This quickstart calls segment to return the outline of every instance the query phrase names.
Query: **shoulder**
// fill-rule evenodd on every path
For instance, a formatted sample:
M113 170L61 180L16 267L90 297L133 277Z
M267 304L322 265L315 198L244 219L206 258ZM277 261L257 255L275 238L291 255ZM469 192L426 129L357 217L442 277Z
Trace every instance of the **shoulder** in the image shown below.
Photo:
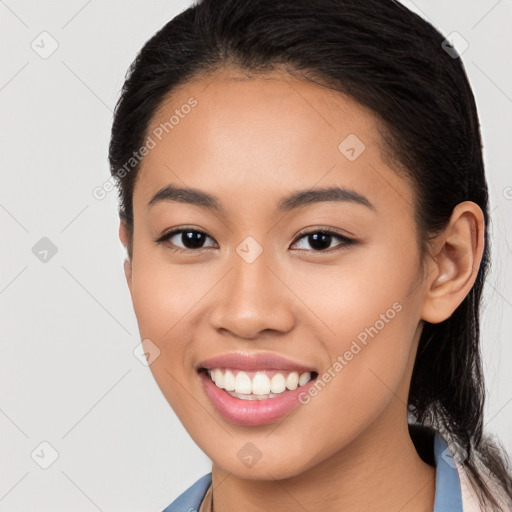
M180 495L168 506L161 512L197 512L207 490L211 482L212 474L210 472L199 479L188 488Z

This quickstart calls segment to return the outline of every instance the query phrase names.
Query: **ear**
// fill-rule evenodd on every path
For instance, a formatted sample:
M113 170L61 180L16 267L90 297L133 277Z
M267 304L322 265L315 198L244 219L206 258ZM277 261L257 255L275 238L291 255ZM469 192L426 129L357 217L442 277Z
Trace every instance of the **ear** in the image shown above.
M435 247L434 258L430 268L422 312L422 319L430 323L438 323L448 319L467 295L475 282L483 255L484 245L484 219L482 211L478 205L470 201L466 201L457 205L454 209L448 225L438 237L438 241L434 242Z
M127 249L129 240L128 229L124 220L121 219L119 227L119 237L121 242L123 246ZM131 294L132 263L128 254L124 261L124 271L128 286Z

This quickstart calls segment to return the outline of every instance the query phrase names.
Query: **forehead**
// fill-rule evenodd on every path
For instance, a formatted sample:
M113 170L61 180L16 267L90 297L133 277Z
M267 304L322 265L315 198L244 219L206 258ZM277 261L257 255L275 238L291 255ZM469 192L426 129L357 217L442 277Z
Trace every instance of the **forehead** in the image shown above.
M351 130L369 143L376 145L381 143L377 127L377 119L373 112L346 95L304 79L299 79L282 72L248 75L236 70L226 69L194 80L172 91L163 101L153 118L149 128L150 132L169 121L170 114L185 107L191 96L198 102L191 113L195 119L194 130L198 141L204 144L211 136L213 130L218 130L218 136L225 135L240 138L250 133L262 141L265 133L269 134L265 141L277 144L281 141L298 140L300 136L318 144L321 138L327 144L335 143L347 130ZM277 141L272 136L279 131L280 137ZM172 130L175 136L179 131L176 125Z
M354 189L363 186L369 195L386 193L382 185L391 193L410 194L407 185L383 162L378 120L372 112L345 95L325 87L278 72L250 76L234 70L223 70L187 83L173 91L163 102L150 123L147 134L154 139L155 145L142 161L138 179L139 194L148 202L152 193L170 182L222 192L240 194L243 187L253 195L271 190L293 190L310 186L335 184Z

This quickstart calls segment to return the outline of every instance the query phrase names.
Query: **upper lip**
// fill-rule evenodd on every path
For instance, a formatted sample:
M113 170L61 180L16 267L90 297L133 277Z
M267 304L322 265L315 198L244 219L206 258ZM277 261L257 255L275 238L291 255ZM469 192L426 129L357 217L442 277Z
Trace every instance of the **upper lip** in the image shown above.
M260 370L286 370L302 372L317 372L314 368L294 361L274 353L253 353L235 352L221 355L206 359L200 362L196 365L196 370L203 368L209 369L218 368L231 368L249 371Z

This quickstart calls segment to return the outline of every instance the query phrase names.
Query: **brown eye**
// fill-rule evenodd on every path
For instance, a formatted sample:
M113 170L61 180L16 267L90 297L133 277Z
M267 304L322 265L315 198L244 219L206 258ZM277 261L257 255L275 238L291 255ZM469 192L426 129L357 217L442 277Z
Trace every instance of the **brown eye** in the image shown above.
M207 234L201 231L193 229L178 229L165 234L154 241L160 244L169 243L178 251L195 250L210 247L205 245L206 240L210 238Z
M298 241L305 239L306 244L309 244L310 248L306 247L298 247L302 250L312 250L316 252L322 252L332 248L332 242L338 240L339 243L334 245L335 248L342 248L354 244L356 241L338 233L326 230L318 230L316 231L311 231L307 233L303 233L294 245L298 243Z

